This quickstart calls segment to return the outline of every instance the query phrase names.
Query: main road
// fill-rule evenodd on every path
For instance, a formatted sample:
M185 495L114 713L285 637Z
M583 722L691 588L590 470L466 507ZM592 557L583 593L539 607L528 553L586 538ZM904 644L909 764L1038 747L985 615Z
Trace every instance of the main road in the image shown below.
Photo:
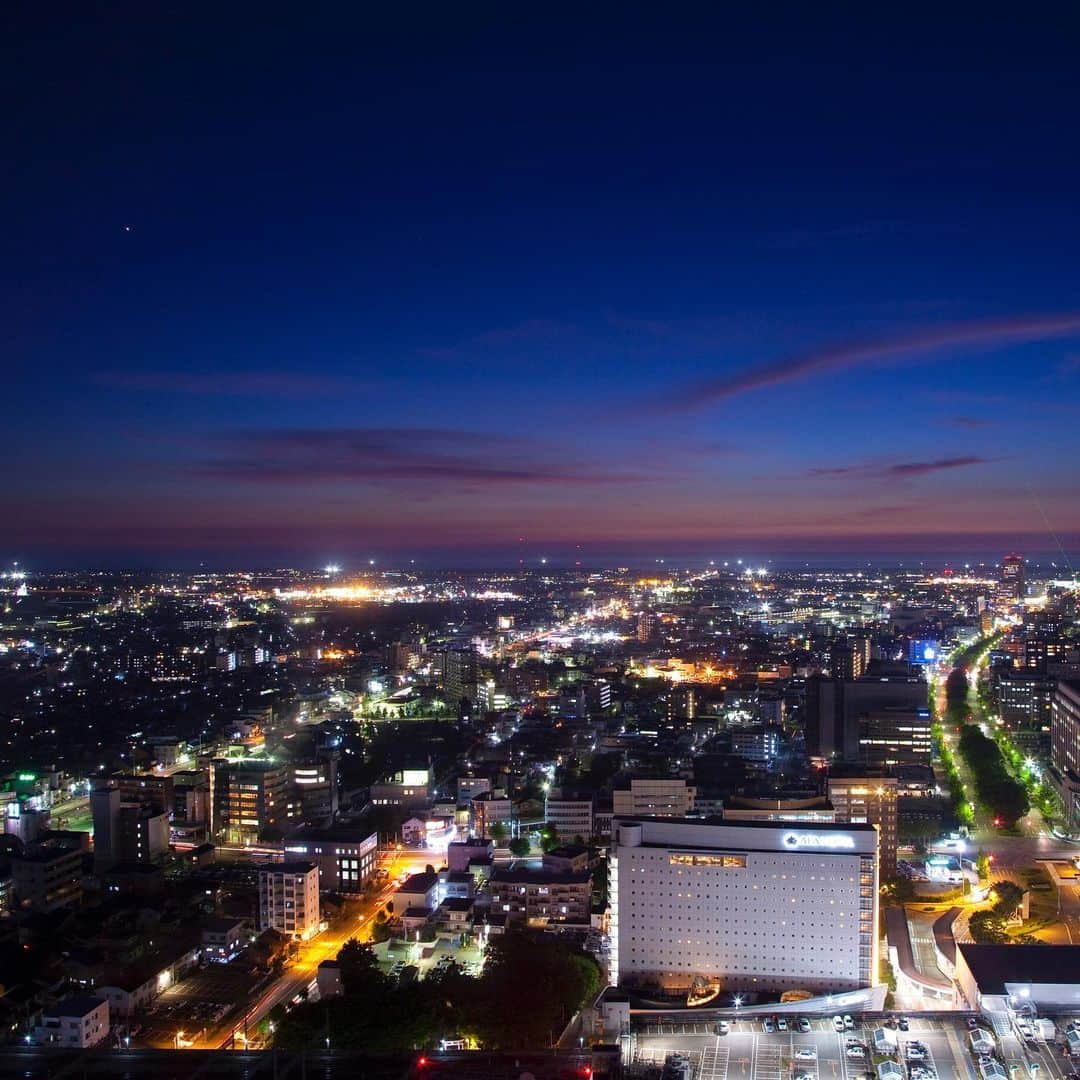
M354 938L363 942L370 938L372 925L378 913L392 897L403 875L422 871L427 864L439 865L443 860L444 853L422 849L405 849L385 852L380 858L380 867L388 872L387 883L379 892L365 897L358 912L305 942L300 943L295 957L280 976L261 991L248 1005L241 1015L208 1031L203 1037L194 1041L190 1049L244 1049L248 1031L258 1025L277 1005L290 1002L299 994L306 992L316 977L319 965L326 960L334 959L347 941ZM170 1048L172 1042L161 1042L159 1048Z

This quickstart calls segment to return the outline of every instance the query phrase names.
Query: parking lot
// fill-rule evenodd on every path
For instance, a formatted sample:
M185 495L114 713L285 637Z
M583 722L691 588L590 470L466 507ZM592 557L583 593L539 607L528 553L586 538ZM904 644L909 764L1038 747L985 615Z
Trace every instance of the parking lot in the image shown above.
M237 1002L245 1002L253 991L253 979L249 969L240 965L213 964L203 970L197 970L162 993L147 1012L140 1017L143 1029L139 1040L155 1046L174 1040L178 1031L189 1037L218 1026L236 1007Z
M670 1052L683 1054L691 1061L693 1080L865 1080L887 1056L874 1050L872 1031L882 1022L854 1023L852 1029L838 1032L830 1018L812 1018L808 1033L796 1030L765 1032L762 1019L731 1021L728 1034L717 1034L716 1022L703 1017L701 1021L671 1022L660 1019L634 1020L631 1074L643 1077L656 1074ZM896 1050L892 1056L901 1062L905 1080L981 1080L978 1063L968 1048L968 1026L964 1017L933 1019L912 1015L908 1020L908 1031L895 1030ZM1015 1035L995 1037L996 1053L1011 1080L1064 1080L1073 1074L1073 1066L1053 1042L1023 1040ZM788 1018L789 1027L796 1028L795 1018Z

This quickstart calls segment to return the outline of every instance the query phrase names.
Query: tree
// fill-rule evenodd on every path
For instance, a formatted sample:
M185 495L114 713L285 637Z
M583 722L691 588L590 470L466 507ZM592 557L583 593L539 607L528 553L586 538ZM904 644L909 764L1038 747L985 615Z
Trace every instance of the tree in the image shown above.
M979 852L975 860L978 877L980 882L985 882L989 879L990 873L990 860L988 855L984 852Z
M508 834L507 828L502 822L495 822L488 827L489 837L495 842L496 846L501 846Z
M1008 943L1010 939L1007 933L1005 920L992 910L982 910L973 914L969 920L969 930L974 941L978 943L988 943L1001 944Z
M994 913L1005 919L1011 919L1023 902L1024 891L1021 887L1010 881L1000 881L995 884L993 891L996 898L992 908Z
M548 852L553 850L559 846L559 839L557 834L552 826L549 824L543 827L540 832L540 845L543 852Z
M515 857L522 858L527 856L530 852L531 846L527 838L523 837L516 837L509 842L509 850Z
M352 938L343 945L337 956L342 986L344 993L351 996L375 996L384 991L388 982L387 978L380 970L372 947Z

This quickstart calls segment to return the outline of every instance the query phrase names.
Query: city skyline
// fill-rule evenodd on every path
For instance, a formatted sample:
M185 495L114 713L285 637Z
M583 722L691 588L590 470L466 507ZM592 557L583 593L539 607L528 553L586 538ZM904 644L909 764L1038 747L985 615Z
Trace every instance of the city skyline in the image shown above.
M1074 24L938 22L934 36L876 15L789 14L778 28L748 15L703 15L683 26L641 14L582 18L569 38L550 22L523 16L436 18L421 29L386 14L295 26L225 14L208 36L198 16L125 7L105 16L11 12L9 81L36 90L9 123L9 191L17 207L4 260L8 527L1 557L38 565L179 566L421 560L435 566L564 562L665 558L980 559L1014 547L1064 562L1080 541L1080 502L1068 462L1076 452L1080 349L1073 193Z

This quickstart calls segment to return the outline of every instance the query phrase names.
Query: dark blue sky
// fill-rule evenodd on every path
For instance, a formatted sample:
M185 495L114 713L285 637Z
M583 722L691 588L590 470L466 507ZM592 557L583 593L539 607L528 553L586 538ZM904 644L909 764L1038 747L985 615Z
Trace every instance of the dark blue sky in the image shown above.
M551 7L532 19L492 8L420 7L395 20L365 6L140 5L100 12L21 4L3 14L5 240L2 248L7 512L0 557L44 563L457 559L478 548L500 559L581 552L802 554L989 553L1010 545L1050 550L1080 537L1075 461L1080 439L1080 142L1080 20L1063 4L1014 21L915 7L878 12L775 6L766 20L687 7L647 14Z

